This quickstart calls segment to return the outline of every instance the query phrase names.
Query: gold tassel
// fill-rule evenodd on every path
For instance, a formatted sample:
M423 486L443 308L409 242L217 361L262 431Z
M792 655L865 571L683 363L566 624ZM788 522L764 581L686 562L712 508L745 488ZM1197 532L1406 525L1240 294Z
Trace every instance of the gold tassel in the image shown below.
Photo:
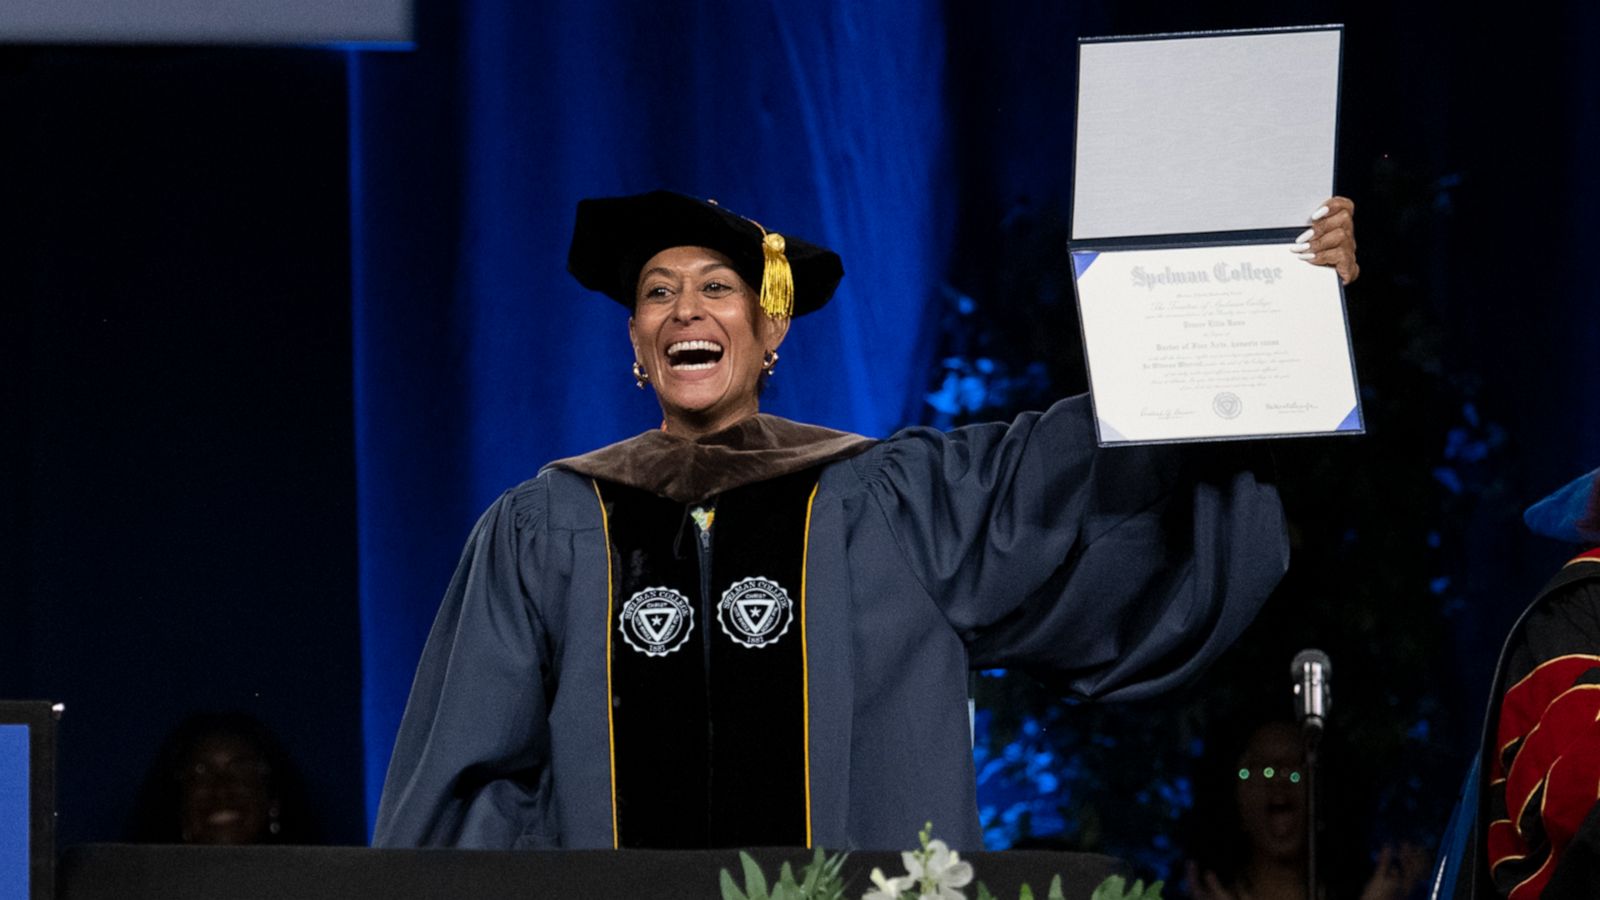
M792 316L794 305L794 285L791 267L785 255L785 240L779 233L765 232L763 240L764 266L759 298L761 309L771 318L781 321Z

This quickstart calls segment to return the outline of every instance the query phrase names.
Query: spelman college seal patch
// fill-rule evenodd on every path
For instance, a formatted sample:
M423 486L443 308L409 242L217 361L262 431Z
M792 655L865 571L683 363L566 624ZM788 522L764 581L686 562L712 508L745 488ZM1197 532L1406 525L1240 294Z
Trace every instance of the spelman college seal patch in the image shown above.
M765 578L755 577L738 580L724 593L717 609L718 621L723 631L738 644L750 648L760 648L773 644L785 634L793 618L793 604L786 591L776 582Z
M628 645L650 657L664 656L680 648L692 633L693 609L688 600L678 592L668 587L650 587L636 593L624 605L621 612L619 629Z

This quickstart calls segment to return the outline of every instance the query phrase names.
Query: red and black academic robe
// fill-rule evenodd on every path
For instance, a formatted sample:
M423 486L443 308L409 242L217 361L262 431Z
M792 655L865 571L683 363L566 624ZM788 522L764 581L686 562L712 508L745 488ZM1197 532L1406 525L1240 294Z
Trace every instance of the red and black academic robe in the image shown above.
M1489 900L1494 897L1590 900L1600 896L1600 760L1600 551L1599 547L1572 559L1550 580L1509 631L1494 678L1478 772L1478 811L1472 836L1462 844L1462 863L1453 896L1461 900Z
M1600 897L1600 704L1600 551L1598 547L1570 561L1533 602L1509 640L1495 684L1499 704L1490 745L1485 747L1484 828L1488 872L1498 893L1511 899Z

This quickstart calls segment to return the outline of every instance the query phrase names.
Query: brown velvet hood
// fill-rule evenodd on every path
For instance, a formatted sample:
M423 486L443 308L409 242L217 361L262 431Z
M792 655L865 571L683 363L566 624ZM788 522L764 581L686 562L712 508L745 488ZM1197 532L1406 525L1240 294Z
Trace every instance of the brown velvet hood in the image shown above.
M646 490L679 502L692 503L737 487L857 455L877 442L862 436L759 413L728 428L693 440L654 430L586 454L550 462L549 467L565 469L587 476Z

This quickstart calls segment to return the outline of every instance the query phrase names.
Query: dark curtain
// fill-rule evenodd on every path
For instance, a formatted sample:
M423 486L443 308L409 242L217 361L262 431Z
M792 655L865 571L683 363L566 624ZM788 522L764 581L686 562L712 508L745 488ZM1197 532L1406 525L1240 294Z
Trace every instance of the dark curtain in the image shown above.
M2 47L0 51L0 119L13 124L0 150L0 453L0 698L61 701L58 845L119 838L144 772L169 729L198 709L247 711L274 730L307 776L319 832L331 841L361 840L360 657L356 580L353 439L349 352L345 59L342 53L267 49Z

